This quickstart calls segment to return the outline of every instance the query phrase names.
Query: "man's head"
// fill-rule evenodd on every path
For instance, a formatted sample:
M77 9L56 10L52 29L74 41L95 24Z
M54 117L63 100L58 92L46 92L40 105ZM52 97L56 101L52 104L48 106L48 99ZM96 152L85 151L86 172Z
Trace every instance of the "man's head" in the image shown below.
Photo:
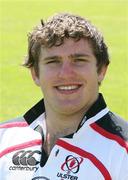
M87 39L90 43L95 56L97 61L97 71L100 72L100 71L103 66L107 66L109 63L109 59L107 49L107 47L104 41L102 34L98 31L96 27L92 25L89 21L79 16L74 15L66 13L60 13L47 20L46 22L41 21L41 25L37 26L33 31L33 32L29 34L28 41L28 55L24 64L24 66L28 67L29 68L34 67L35 71L38 77L38 69L39 57L41 49L41 47L47 47L49 48L55 46L59 46L63 44L65 39L69 39L70 38L74 40L74 41L78 41L81 39Z
M41 89L43 93L44 97L45 106L47 115L54 113L58 116L58 114L65 115L78 114L82 115L96 100L98 96L99 89L99 85L104 78L109 62L107 48L104 42L101 34L90 22L79 16L68 14L59 14L54 16L46 22L35 28L33 32L29 36L29 40L28 57L25 66L29 67L31 71L32 77L34 81Z

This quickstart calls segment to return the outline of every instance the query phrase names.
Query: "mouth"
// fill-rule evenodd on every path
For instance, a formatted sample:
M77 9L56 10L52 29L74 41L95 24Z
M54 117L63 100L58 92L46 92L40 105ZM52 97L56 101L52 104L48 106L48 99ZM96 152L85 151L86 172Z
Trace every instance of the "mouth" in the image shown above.
M61 86L56 86L56 88L59 92L63 93L68 94L74 93L78 91L82 85L59 85Z

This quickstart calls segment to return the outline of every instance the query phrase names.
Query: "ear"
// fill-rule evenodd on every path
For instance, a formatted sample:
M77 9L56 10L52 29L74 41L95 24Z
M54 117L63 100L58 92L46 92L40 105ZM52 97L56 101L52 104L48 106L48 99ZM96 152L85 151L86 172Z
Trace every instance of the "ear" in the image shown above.
M98 81L100 84L103 80L105 76L108 66L103 66L98 74Z
M32 78L36 85L39 86L40 86L40 83L39 78L36 73L34 67L31 67L30 69Z

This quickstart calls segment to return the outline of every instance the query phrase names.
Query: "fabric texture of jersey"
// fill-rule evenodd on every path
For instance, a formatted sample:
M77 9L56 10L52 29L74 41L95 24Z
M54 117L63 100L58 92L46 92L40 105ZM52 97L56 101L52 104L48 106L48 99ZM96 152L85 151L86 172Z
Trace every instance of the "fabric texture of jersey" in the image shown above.
M43 148L43 144L45 140L46 129L45 118L45 111L44 104L43 100L42 100L28 111L23 117L12 120L5 123L0 124L0 180L72 180L128 180L128 123L113 113L109 111L104 100L102 95L99 93L99 98L86 113L84 117L78 127L77 131L73 134L66 136L57 140L56 143L48 157Z

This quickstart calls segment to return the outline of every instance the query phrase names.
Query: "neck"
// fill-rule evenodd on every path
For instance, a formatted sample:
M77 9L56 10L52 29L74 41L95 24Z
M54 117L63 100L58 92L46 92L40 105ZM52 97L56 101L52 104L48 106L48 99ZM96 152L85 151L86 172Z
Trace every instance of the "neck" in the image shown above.
M97 93L97 95L92 101L92 102L86 104L86 106L85 106L79 110L72 111L72 113L68 111L69 112L58 112L58 110L57 109L53 109L53 107L49 106L50 105L46 103L48 102L45 102L46 118L46 126L47 130L46 141L44 144L44 147L47 153L49 154L52 148L56 142L57 139L66 136L75 132L76 132L77 129L81 121L84 116L84 115L96 100L98 95Z
M51 134L55 134L58 133L63 135L64 136L68 135L76 131L78 127L78 126L82 119L86 111L84 108L81 112L78 112L70 114L58 113L50 112L46 110L46 121L47 131L53 133Z
M47 116L46 117L46 123L47 131L46 140L44 144L44 148L48 155L56 142L56 140L63 137L73 133L76 132L77 129L84 115L85 111L82 112L84 113L78 113L69 115L59 114L56 115L56 113L50 113L46 111Z

